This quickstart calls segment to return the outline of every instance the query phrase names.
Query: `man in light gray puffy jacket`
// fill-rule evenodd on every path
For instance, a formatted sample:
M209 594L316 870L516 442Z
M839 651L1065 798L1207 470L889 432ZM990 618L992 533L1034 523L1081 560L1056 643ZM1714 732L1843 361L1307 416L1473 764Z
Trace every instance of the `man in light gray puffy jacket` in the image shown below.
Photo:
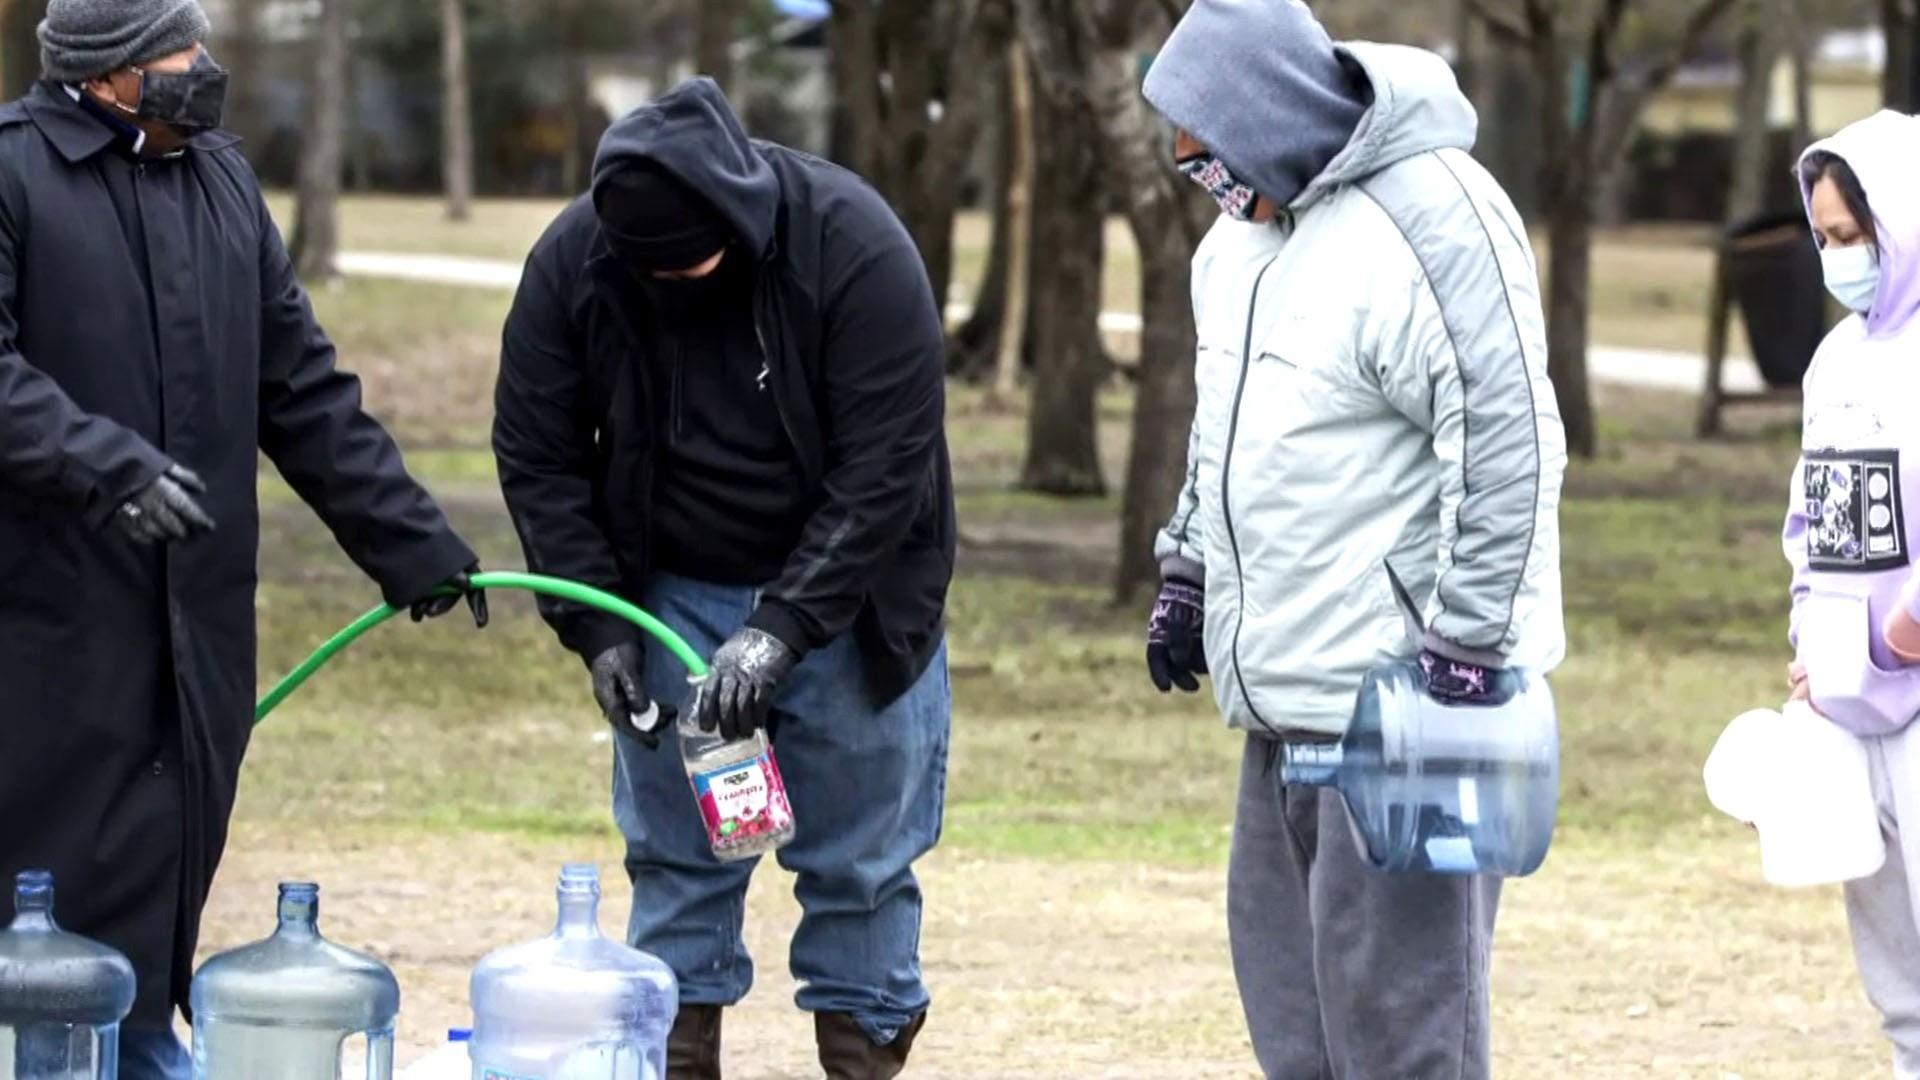
M1146 77L1145 96L1177 129L1175 163L1219 200L1223 215L1194 258L1198 398L1187 481L1158 551L1165 581L1149 627L1148 666L1159 689L1195 691L1209 668L1226 722L1247 733L1229 876L1229 918L1235 968L1257 1055L1268 1078L1469 1078L1489 1075L1488 967L1498 880L1375 872L1361 858L1337 794L1280 784L1276 758L1283 741L1336 739L1345 731L1364 672L1386 659L1420 657L1435 696L1471 700L1506 666L1549 672L1564 656L1557 515L1566 447L1547 364L1536 268L1523 223L1495 181L1470 158L1477 120L1443 60L1420 49L1334 42L1296 0L1197 0ZM1388 566L1426 607L1427 639L1410 640L1394 600Z

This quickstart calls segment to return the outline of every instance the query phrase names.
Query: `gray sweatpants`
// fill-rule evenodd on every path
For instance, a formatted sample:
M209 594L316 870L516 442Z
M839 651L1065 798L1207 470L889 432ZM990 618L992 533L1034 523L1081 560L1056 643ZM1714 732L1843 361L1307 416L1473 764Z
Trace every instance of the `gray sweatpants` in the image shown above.
M1367 865L1352 836L1342 799L1330 790L1281 786L1276 741L1253 735L1244 750L1229 875L1229 927L1235 972L1257 1059L1268 1080L1483 1080L1490 1075L1489 963L1499 879L1384 873Z
M1920 771L1911 755L1920 747L1915 727L1898 734L1865 741L1887 849L1886 863L1874 876L1846 884L1845 897L1857 962L1866 994L1883 1016L1883 1030L1894 1046L1894 1076L1899 1080L1920 1080L1920 907L1909 879L1908 867L1920 865Z

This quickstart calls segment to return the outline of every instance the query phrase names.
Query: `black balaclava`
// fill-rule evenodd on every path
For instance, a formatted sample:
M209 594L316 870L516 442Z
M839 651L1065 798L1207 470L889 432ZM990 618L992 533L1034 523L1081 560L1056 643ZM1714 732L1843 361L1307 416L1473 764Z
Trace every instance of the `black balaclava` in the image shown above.
M596 213L610 246L630 267L643 274L680 271L699 265L728 246L734 236L718 209L673 176L647 162L636 162L605 177L595 187L593 196Z

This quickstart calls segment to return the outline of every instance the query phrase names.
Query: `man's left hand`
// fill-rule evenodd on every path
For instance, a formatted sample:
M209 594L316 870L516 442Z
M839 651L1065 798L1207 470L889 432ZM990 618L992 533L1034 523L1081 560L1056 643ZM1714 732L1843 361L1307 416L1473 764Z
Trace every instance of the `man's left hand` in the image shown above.
M695 717L703 731L717 730L728 742L744 738L764 726L776 693L800 661L797 652L774 636L753 628L745 628L728 640L713 657L707 683L695 697Z
M1452 659L1425 648L1419 655L1419 663L1427 678L1427 690L1430 696L1444 704L1465 705L1483 705L1495 703L1497 682L1503 673L1502 669Z
M489 620L487 601L484 590L473 587L471 579L481 571L478 563L438 585L426 596L412 602L409 606L411 619L416 623L446 615L464 599L472 615L476 628L485 628Z

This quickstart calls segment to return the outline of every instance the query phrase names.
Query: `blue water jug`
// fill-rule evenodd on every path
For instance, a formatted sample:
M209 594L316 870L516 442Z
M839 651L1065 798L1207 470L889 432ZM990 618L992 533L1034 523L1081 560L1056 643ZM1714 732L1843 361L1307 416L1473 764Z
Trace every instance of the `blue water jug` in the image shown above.
M678 1007L677 983L671 969L656 957L602 936L598 926L599 880L597 868L589 864L570 864L562 869L558 889L559 917L555 931L544 939L495 951L481 961L471 979L471 997L475 1020L470 1048L475 1076L519 1080L662 1080L666 1075L666 1044Z
M136 987L135 974L127 958L112 948L60 929L53 918L53 876L45 870L27 870L16 877L14 922L0 934L0 1076L13 1080L113 1080L117 1075L119 1025L132 1008Z
M203 964L191 983L195 1080L334 1080L354 1073L364 1080L390 1080L400 991L392 971L377 959L326 940L318 930L318 885L308 882L288 882L279 887L276 930L266 939L217 955Z
M1484 705L1442 704L1427 693L1427 674L1414 662L1394 662L1377 667L1365 677L1349 729L1338 744L1286 743L1281 776L1286 783L1336 788L1345 799L1357 843L1371 864L1383 870L1521 876L1534 872L1545 859L1555 825L1559 784L1557 723L1552 694L1545 680L1517 668L1498 672Z

